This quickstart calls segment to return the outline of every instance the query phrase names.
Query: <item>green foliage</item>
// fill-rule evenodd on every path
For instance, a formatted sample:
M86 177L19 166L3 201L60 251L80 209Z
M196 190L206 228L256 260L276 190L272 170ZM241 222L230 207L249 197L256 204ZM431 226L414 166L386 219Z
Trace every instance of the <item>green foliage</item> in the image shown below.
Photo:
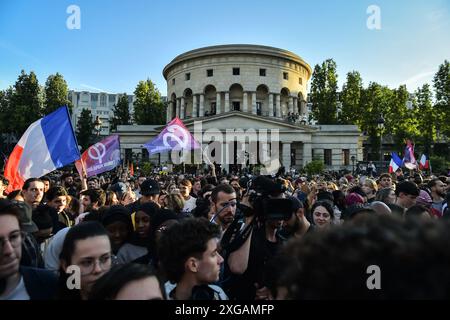
M305 170L308 175L321 174L325 169L325 165L323 161L319 160L313 160L305 165L303 169Z
M8 117L8 120L11 124L10 131L19 136L23 134L30 124L42 117L43 113L43 99L40 87L35 73L31 71L29 75L22 70L13 88L11 93Z
M340 95L340 101L342 104L342 109L338 119L340 124L354 124L361 125L361 118L363 113L363 109L361 105L361 95L363 88L362 83L362 79L358 71L352 71L347 74L347 80L343 87L342 91Z
M149 176L152 174L153 166L151 162L143 162L140 167L140 170L144 175Z
M444 157L436 156L432 156L431 155L430 160L431 167L433 174L438 175L445 172L446 174L450 168L450 161L446 160Z
M435 94L436 101L435 106L437 118L437 127L447 138L450 137L450 62L446 59L443 64L440 65L438 71L435 76L433 82L434 82Z
M436 110L433 106L432 101L432 93L428 84L424 84L421 88L417 89L415 96L416 100L415 101L414 111L417 124L418 133L416 140L419 144L423 146L423 150L425 154L430 155L431 153L431 146L436 137L436 127L437 121Z
M86 150L90 145L92 141L92 136L94 128L94 125L92 117L91 111L87 109L83 109L78 120L76 134L78 143L82 148L82 150Z
M45 93L44 114L48 114L65 105L69 107L70 112L72 107L67 97L68 97L68 87L66 82L61 74L57 73L54 75L50 75L47 79L45 87Z
M319 124L337 124L337 82L336 63L331 58L322 63L322 65L316 65L312 76L311 91L310 96L312 104L312 117L317 120Z
M135 122L139 125L150 125L165 124L165 116L166 112L165 106L161 99L161 95L153 82L149 78L145 81L140 81L137 86L134 92L136 99L134 103L134 118Z
M111 120L111 128L112 130L116 130L117 126L120 125L127 125L131 124L131 118L129 110L128 98L126 93L124 93L119 99L117 104L115 105L114 106L113 114L114 114L113 118Z

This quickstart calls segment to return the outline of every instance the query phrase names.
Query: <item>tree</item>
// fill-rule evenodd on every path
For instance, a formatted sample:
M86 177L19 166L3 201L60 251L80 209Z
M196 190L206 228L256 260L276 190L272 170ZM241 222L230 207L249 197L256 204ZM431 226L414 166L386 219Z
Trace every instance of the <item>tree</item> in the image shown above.
M325 164L320 160L313 160L305 165L303 169L304 169L309 176L311 176L315 174L320 174L324 171L325 167Z
M319 124L333 124L337 123L337 83L336 64L333 59L329 59L324 61L321 66L317 65L315 66L312 78L311 91L310 95L312 104L312 117L317 120Z
M78 120L76 134L78 143L82 148L83 150L87 149L90 145L91 140L92 138L92 134L94 129L94 125L91 112L89 109L83 109Z
M353 71L348 73L346 82L343 86L342 91L340 95L340 101L342 104L342 110L339 119L338 119L341 124L354 124L361 125L361 118L363 115L363 111L360 104L361 98L361 91L363 90L362 79L358 71Z
M126 93L119 97L118 104L114 105L113 115L114 114L113 118L111 120L111 129L116 131L117 125L126 125L131 124L131 119L129 109L128 98Z
M439 129L445 136L450 137L450 62L446 60L440 65L438 71L435 75L433 82L434 82L435 95L436 101L435 106L437 118L438 126Z
M61 74L57 73L54 75L50 75L47 79L45 86L45 93L44 114L48 114L54 111L60 107L65 105L68 106L70 111L72 110L72 106L68 99L68 87L66 82Z
M134 118L135 122L139 125L158 124L165 124L165 108L164 104L161 99L161 95L153 82L149 78L145 81L140 81L137 86L134 92L136 99L134 103Z
M26 74L24 70L22 70L14 86L10 102L10 108L9 121L13 124L12 131L13 132L19 135L23 134L30 124L42 117L43 113L43 101L42 92L36 76L34 72L30 72L30 74Z
M416 99L415 108L415 113L417 121L418 132L420 132L420 136L418 138L418 142L423 146L425 154L431 156L431 145L432 145L436 135L436 111L432 103L432 93L429 84L425 84L420 88L418 88L415 94Z
M409 93L404 84L397 89L391 90L388 98L389 100L389 105L387 109L387 113L385 114L386 122L386 131L392 135L395 145L398 149L403 147L406 139L411 139L417 135L417 122L413 111L407 109L407 103L409 100Z
M389 132L389 125L387 122L386 124L385 130L378 128L378 121L380 117L388 114L389 106L389 97L391 93L390 89L377 83L371 82L367 89L362 89L361 100L361 110L364 110L361 116L361 120L360 129L368 135L371 147L372 147L372 154L378 155L380 151L380 136L385 132ZM378 160L378 157L374 158Z

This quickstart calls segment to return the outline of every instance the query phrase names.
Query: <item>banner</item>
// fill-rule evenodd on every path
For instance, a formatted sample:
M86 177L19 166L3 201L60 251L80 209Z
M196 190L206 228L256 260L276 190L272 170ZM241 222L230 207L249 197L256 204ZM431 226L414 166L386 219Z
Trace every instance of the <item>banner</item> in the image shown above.
M144 145L148 150L149 154L160 153L165 151L176 150L189 150L196 149L200 148L200 144L196 141L192 135L184 125L182 121L177 117L170 122L156 138L149 142Z
M81 159L81 163L77 161L76 166L80 174L82 177L81 170L85 171L87 178L113 169L120 164L121 160L120 153L120 143L118 135L111 135L99 142L91 146L82 154ZM82 169L80 165L84 167Z

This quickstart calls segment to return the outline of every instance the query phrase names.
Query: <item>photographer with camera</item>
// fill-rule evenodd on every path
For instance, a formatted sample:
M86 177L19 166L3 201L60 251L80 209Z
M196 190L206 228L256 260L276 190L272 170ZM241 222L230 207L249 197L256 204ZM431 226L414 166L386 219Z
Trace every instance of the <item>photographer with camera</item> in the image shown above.
M243 218L237 215L222 237L221 246L225 261L222 286L230 298L241 300L267 300L273 298L266 285L268 277L267 268L268 263L273 259L285 240L278 234L283 222L290 219L292 215L292 205L290 199L284 199L284 189L281 184L277 183L266 177L260 176L249 183L248 190L238 208L243 212L246 221L244 225L239 226L238 222Z

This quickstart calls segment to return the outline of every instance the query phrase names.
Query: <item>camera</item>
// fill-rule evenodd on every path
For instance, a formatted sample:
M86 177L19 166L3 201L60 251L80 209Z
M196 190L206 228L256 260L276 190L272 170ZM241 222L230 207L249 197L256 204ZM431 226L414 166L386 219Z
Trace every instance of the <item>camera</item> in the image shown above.
M276 216L285 218L293 212L288 209L290 201L285 199L275 199L284 193L286 189L280 180L273 180L264 176L259 176L254 179L249 181L247 185L247 194L249 198L249 203L251 204L252 208L240 204L239 208L245 216L250 216L254 215L257 217L271 219Z

